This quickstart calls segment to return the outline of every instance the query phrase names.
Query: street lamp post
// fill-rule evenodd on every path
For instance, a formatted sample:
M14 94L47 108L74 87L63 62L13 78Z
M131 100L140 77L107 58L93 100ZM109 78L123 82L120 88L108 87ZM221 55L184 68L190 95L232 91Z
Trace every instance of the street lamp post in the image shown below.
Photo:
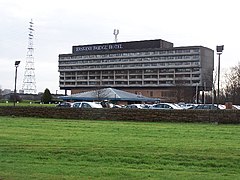
M14 105L15 107L16 99L16 90L17 76L17 69L20 63L20 61L15 61L15 81L14 94Z
M224 49L224 45L220 45L222 46L217 46L216 48L218 56L218 84L217 99L217 109L219 106L219 101L220 97L219 99L220 84L220 56L222 53Z

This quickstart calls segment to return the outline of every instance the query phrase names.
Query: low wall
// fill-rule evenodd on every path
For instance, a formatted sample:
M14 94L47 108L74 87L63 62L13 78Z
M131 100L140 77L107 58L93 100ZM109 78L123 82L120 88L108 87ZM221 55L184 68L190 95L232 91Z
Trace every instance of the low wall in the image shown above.
M46 107L17 107L2 106L0 109L0 116L8 116L31 117L51 118L70 119L96 120L111 120L128 121L151 122L202 122L215 123L236 124L240 123L240 110L161 110L139 109L86 109L68 108Z

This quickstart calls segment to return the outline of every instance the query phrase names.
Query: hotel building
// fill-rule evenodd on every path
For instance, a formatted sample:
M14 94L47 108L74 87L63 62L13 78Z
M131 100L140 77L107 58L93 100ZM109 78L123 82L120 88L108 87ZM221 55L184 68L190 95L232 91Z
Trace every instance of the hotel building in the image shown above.
M72 54L59 54L59 85L62 90L70 90L72 94L103 88L110 87L149 97L160 98L162 101L175 102L183 101L188 102L193 102L197 97L198 92L203 90L208 91L212 89L213 80L214 58L214 51L208 48L201 46L196 46L174 47L173 43L159 39L155 40L151 40L124 42L101 44L81 45L72 47Z

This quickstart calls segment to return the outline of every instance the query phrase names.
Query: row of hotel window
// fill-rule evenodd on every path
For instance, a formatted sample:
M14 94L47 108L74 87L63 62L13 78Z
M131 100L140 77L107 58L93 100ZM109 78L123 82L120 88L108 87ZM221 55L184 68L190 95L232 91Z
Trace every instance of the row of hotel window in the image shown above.
M135 74L140 74L140 75L144 74L148 74L165 73L173 73L190 72L199 72L200 70L200 68L188 68L180 69L182 68L178 68L174 69L150 69L138 70L140 69L134 70L121 70L101 71L82 71L64 72L60 72L60 76L69 75L95 75L106 74L111 75L116 74L114 75L121 74L130 74L128 75Z
M175 75L156 75L125 75L107 76L96 75L90 76L85 75L75 76L65 76L67 77L62 76L61 75L60 80L87 80L104 79L123 79L127 80L136 79L166 79L164 78L171 79L177 79L194 78L199 78L200 76L200 74L179 74Z
M186 81L188 80L182 81L174 81L168 80L170 81L143 81L145 82L139 81L128 81L130 82L123 81L104 81L100 83L99 81L95 81L85 82L87 81L79 82L60 82L60 86L64 86L73 85L73 86L80 85L157 85L161 84L170 85L180 85L189 84L187 85L197 84L201 81L197 80L193 81Z
M59 66L59 70L70 69L84 69L101 68L120 68L137 67L150 67L150 66L154 67L159 66L157 67L166 66L200 66L200 62L171 62L167 63L145 63L127 64L109 64L95 65L91 65L73 66Z
M129 62L142 62L140 61L147 62L152 61L175 60L199 60L200 55L190 55L186 56L186 55L184 56L156 56L152 57L136 58L126 58L108 59L90 60L84 60L86 59L80 60L79 59L68 61L70 60L65 60L61 58L59 59L59 63L60 65L69 64L90 64L106 63Z
M199 47L194 49L181 49L169 50L153 51L139 52L121 53L115 53L103 54L89 55L85 55L67 56L62 56L61 59L80 59L97 58L104 58L121 57L138 56L154 55L171 54L184 54L195 53L199 53L200 51Z

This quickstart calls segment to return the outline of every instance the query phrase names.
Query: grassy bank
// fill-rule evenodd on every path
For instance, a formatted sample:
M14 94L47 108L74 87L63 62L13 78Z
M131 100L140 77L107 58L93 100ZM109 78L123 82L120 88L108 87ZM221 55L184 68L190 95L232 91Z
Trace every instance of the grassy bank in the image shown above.
M54 107L57 105L55 104L44 104L36 103L29 101L23 101L25 102L20 102L15 104L15 106L28 106L43 107ZM6 102L8 103L4 102L0 102L0 106L13 106L13 102Z
M240 125L191 124L163 123L109 122L111 121L79 121L26 118L20 118L0 117L0 179L240 179Z

